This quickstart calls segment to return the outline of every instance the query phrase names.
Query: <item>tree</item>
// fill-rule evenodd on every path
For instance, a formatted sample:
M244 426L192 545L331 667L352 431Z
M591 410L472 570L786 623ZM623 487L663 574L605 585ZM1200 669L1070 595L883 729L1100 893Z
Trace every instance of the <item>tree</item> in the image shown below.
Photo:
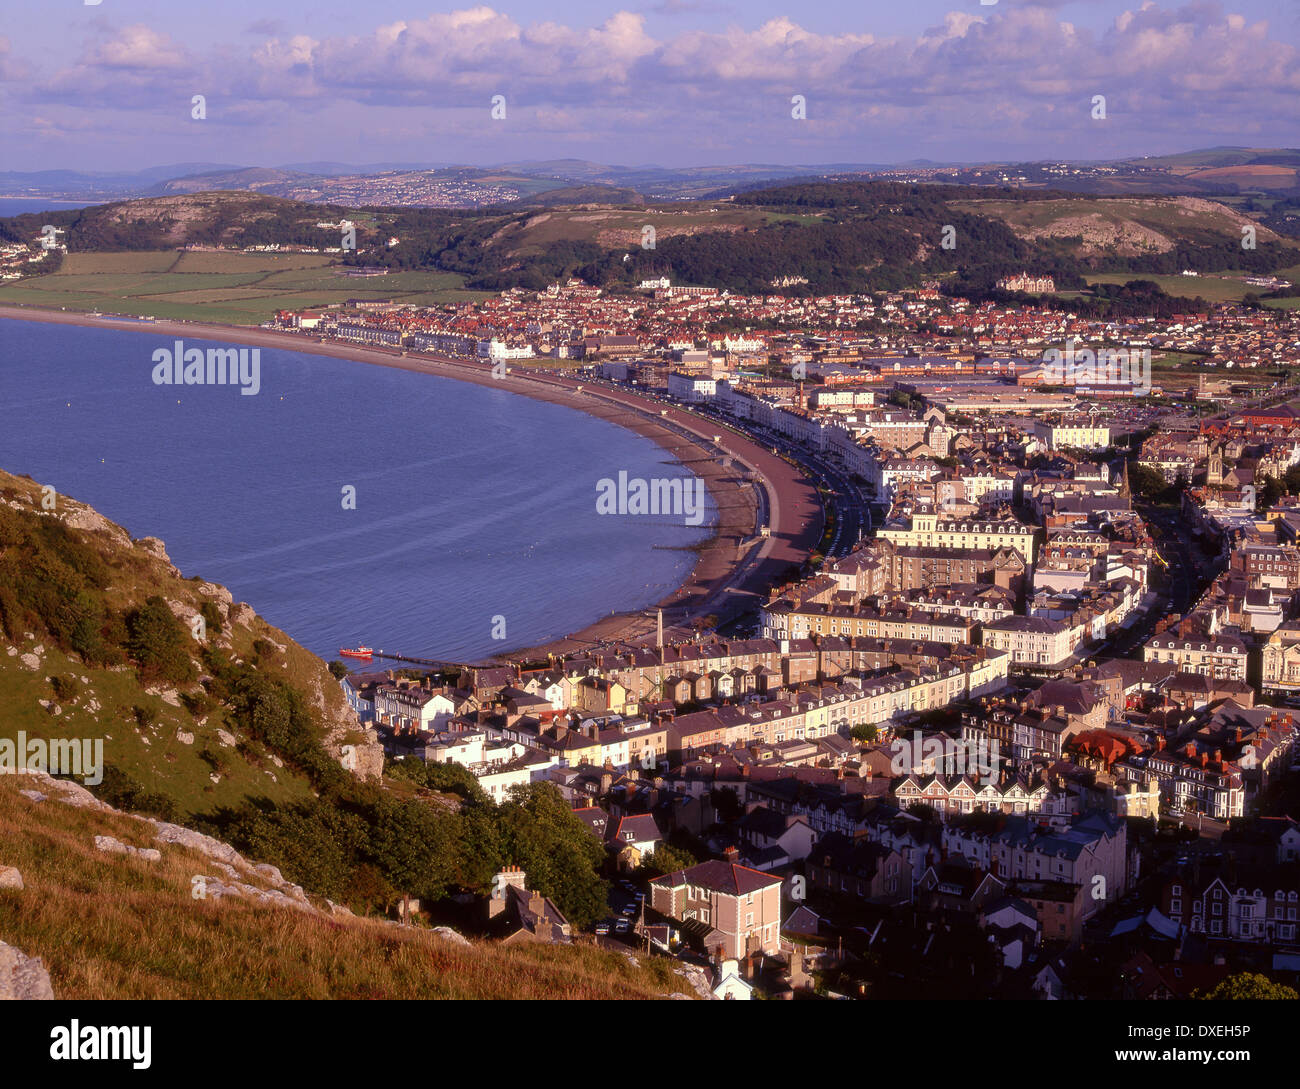
M220 610L216 603L212 601L204 601L200 608L200 613L204 619L206 630L209 635L221 634L223 627Z
M851 728L850 735L853 739L868 743L874 742L878 739L879 733L878 727L872 723L860 723Z
M648 854L643 857L635 873L638 878L651 879L696 865L696 859L686 850L671 846L666 843L660 843Z
M1274 505L1283 494L1283 484L1274 476L1264 475L1258 490L1257 510L1266 510Z
M400 893L409 893L429 902L447 896L455 880L457 869L454 861L458 848L459 832L457 815L437 811L429 805L397 801L384 796L376 808L370 851L374 864L387 882Z
M363 816L314 800L298 806L260 809L251 805L233 815L219 833L252 856L277 866L292 880L320 895L337 900L342 900L353 884L357 852L371 836Z
M419 786L445 793L456 794L467 802L486 805L490 800L477 779L464 766L454 763L431 763L413 758L400 761L392 761L385 767L385 775L391 778L408 780Z
M331 661L328 666L330 672L338 681L343 679L348 675L349 670L346 664L341 661L336 659Z
M153 595L139 608L127 616L127 650L139 667L143 678L149 681L165 681L175 684L187 684L193 682L197 675L190 653L190 634L160 596Z
M572 924L581 928L589 925L606 912L608 888L598 871L605 858L605 849L581 819L576 817L553 784L542 782L514 788L509 799L497 809L502 851L506 859L526 870L529 887L551 898Z
M1166 498L1169 491L1169 486L1161 471L1133 460L1128 466L1128 476L1131 493L1152 502L1159 502Z
M1207 994L1196 993L1195 997L1210 1000L1294 1000L1300 998L1300 993L1288 986L1274 982L1262 974L1245 972L1235 974L1226 978Z

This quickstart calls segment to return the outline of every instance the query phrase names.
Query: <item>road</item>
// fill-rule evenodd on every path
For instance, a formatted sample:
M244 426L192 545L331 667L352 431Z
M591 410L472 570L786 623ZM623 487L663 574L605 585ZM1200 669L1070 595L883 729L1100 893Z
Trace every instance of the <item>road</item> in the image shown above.
M1137 502L1133 506L1148 523L1161 531L1156 539L1157 549L1167 564L1165 586L1157 592L1159 600L1140 622L1127 631L1122 630L1093 653L1117 657L1140 656L1139 649L1162 618L1175 614L1185 616L1217 574L1220 564L1200 548L1183 518L1176 511Z
M737 421L714 406L692 406L692 411L720 422L726 426L739 429L770 447L775 447L786 459L794 461L834 497L832 535L825 551L827 558L833 558L847 554L872 528L869 498L861 487L855 484L844 470L826 458L816 455L805 446L763 426L747 421Z

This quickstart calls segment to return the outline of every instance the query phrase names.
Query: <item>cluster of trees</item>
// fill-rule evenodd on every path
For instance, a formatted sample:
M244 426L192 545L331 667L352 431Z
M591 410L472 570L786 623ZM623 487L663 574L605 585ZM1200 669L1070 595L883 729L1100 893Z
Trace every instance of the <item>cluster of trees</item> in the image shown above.
M1208 311L1214 305L1198 296L1192 298L1169 295L1154 281L1136 279L1122 284L1094 284L1088 297L1060 298L1049 296L1040 299L1041 304L1053 309L1066 310L1084 317L1101 320L1118 319L1126 317L1151 315L1161 319L1189 311Z
M404 798L377 785L336 779L312 801L288 808L251 803L210 823L212 831L251 856L276 864L288 877L313 892L366 909L388 908L407 894L431 903L461 892L489 893L495 873L509 863L527 871L529 887L549 896L573 924L586 927L607 911L608 884L599 873L605 849L569 807L552 783L538 783L514 789L510 798L498 805L487 798L466 771L405 762L393 766L393 776L456 795L458 804L422 796Z
M826 209L857 209L922 202L937 204L975 199L995 199L1001 201L1025 201L1064 198L1077 198L1077 194L1047 189L1030 190L1007 187L972 187L956 185L877 181L826 181L768 186L737 195L734 199L735 204L772 206L790 210L813 208Z
M1263 475L1257 490L1258 510L1265 510L1277 503L1283 495L1300 495L1300 466L1293 466L1286 471L1281 479L1270 475Z
M1241 972L1228 977L1208 992L1195 992L1193 997L1204 1000L1300 1000L1300 994L1293 988L1284 984L1278 983L1259 973Z
M1130 491L1135 496L1158 505L1166 505L1177 502L1186 484L1185 480L1170 484L1159 470L1135 461L1130 461L1127 468Z
M192 640L190 634L178 620L161 597L155 595L147 598L143 605L126 614L127 637L124 646L129 655L137 664L141 678L145 683L166 682L175 685L191 684L198 677L191 654Z

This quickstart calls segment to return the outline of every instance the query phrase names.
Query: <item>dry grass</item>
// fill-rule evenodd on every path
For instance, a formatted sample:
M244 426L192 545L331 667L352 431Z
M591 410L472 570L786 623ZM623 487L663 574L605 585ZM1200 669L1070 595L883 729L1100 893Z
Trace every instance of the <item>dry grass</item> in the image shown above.
M590 947L555 947L477 942L467 949L425 931L370 920L332 919L283 907L262 906L231 899L192 899L191 876L220 876L209 859L175 845L161 845L163 859L152 863L95 850L92 837L107 834L133 846L151 846L151 826L135 817L69 807L53 799L35 804L17 792L34 785L30 779L0 776L0 864L18 866L26 886L22 891L0 890L0 940L44 959L57 997L69 999L646 999L690 990L664 961L634 966L623 956Z

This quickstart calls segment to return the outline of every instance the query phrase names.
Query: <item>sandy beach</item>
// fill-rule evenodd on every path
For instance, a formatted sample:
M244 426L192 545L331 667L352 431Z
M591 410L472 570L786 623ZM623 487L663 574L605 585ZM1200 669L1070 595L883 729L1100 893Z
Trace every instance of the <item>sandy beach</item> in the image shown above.
M161 320L143 323L73 312L0 305L0 318L120 330L168 338L192 338L317 354L468 381L567 406L611 422L651 439L702 479L719 513L713 535L698 547L696 561L685 582L656 605L664 610L664 628L687 626L692 619L713 615L725 618L762 599L769 585L792 565L802 564L821 536L824 515L815 490L798 469L752 439L700 417L625 390L568 377L515 368L503 378L494 378L485 363L321 340L314 336L250 327ZM614 613L577 632L540 646L514 649L500 658L532 659L569 653L603 643L652 638L656 627L652 606L648 613ZM748 472L765 491L770 537L757 539L754 489L743 482Z

